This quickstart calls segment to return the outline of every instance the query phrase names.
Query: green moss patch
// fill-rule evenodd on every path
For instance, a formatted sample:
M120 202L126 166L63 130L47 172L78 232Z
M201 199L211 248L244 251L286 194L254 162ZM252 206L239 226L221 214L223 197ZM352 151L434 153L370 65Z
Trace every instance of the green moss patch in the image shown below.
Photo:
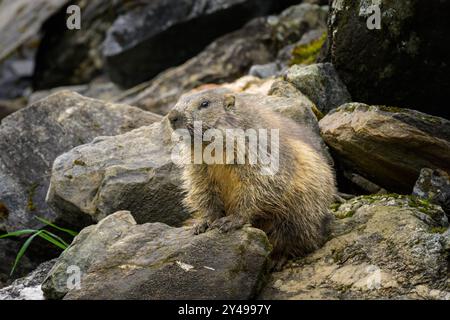
M380 110L385 112L396 113L403 113L406 111L402 108L389 106L375 106Z
M311 108L318 121L320 121L324 116L324 114L314 105L313 104L312 108Z
M35 195L37 187L38 187L38 183L34 183L29 187L28 191L27 208L30 211L34 211L37 209L34 203L34 201L33 199Z
M74 160L73 164L79 166L86 166L86 163L84 161L77 159L78 160Z
M398 206L404 206L406 205L432 217L434 215L439 211L435 210L439 207L434 204L428 199L421 198L413 195L403 195L392 193L388 194L381 194L365 195L354 198L351 201L356 204L356 203L361 202L365 204L370 204L374 203L378 201L387 200L398 200ZM342 212L337 212L340 217L345 214ZM339 207L333 211L338 211Z
M434 227L432 228L431 228L430 232L433 233L437 233L441 234L445 232L448 228L446 227Z
M408 196L408 206L416 208L423 213L428 214L433 213L435 210L435 205L430 202L430 200L410 195L412 196Z
M337 202L332 204L331 203L330 210L334 211L334 212L338 210L341 205L342 204Z
M356 211L354 210L347 210L349 211L339 212L334 215L339 219L343 219L351 217L355 214Z
M310 43L302 45L299 45L294 48L292 52L292 58L289 65L302 64L310 64L314 63L317 59L322 47L325 42L327 37L327 33L325 31L320 38L315 40Z

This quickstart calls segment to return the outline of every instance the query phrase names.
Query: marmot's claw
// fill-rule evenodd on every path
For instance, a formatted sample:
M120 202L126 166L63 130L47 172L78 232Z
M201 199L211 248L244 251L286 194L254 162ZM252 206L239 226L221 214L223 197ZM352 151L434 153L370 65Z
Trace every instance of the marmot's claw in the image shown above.
M209 226L209 225L208 221L202 221L194 226L193 231L194 235L198 235L204 233L208 230Z
M245 223L242 219L231 216L227 216L222 218L218 219L211 224L210 229L217 229L221 232L225 233L234 230L239 229L243 227Z

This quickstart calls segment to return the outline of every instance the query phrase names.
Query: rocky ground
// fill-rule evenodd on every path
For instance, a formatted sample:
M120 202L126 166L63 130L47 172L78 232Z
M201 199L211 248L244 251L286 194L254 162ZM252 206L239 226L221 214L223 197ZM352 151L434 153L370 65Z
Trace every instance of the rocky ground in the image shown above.
M83 29L74 32L65 28L67 0L18 1L2 0L0 8L0 84L0 233L45 226L37 217L80 232L64 253L36 238L11 277L9 272L24 238L0 239L0 299L450 299L450 228L450 124L444 96L450 88L447 33L449 20L442 17L450 1L435 2L424 8L419 0L402 3L381 0L382 30L367 30L365 5L343 0L325 1L263 0L185 1L173 11L174 0L141 1L72 1L82 8ZM165 116L183 92L224 86L250 103L268 107L311 129L311 141L334 166L340 194L330 209L334 216L330 235L323 247L305 257L293 258L281 271L269 272L271 247L264 232L247 226L226 235L214 230L195 237L192 233L194 218L181 206L180 171L171 161L171 131ZM66 271L75 265L81 276L80 288L66 285L74 278ZM431 27L423 18L437 23Z

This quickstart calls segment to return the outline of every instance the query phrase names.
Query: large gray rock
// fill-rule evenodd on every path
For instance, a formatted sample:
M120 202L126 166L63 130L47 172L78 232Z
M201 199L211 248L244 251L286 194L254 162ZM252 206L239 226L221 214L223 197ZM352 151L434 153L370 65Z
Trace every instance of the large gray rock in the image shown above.
M355 101L371 104L406 106L431 114L449 118L450 114L447 102L448 94L450 90L450 55L443 54L450 51L450 44L447 40L450 21L447 17L450 10L450 1L424 1L420 0L400 1L381 0L376 1L333 0L329 17L329 40L328 61L332 62ZM367 21L373 12L368 9L373 4L378 4L381 10L381 30L372 30L367 27Z
M191 228L173 228L160 223L137 225L130 213L123 211L109 216L97 224L86 228L77 236L72 244L58 259L42 286L46 298L58 299L149 299L249 299L255 296L260 289L265 275L270 247L266 236L262 231L247 227L228 234L223 234L216 230L195 236ZM78 267L81 274L80 288L69 290L67 286L69 274L67 272L69 266Z
M106 63L106 70L113 81L125 87L129 87L152 78L160 72L170 67L179 65L199 52L217 37L240 28L244 24L252 18L268 14L276 1L270 0L207 0L203 1L189 0L155 0L148 3L145 7L132 10L118 17L108 31L103 47L103 53Z
M15 280L11 285L0 290L0 300L45 300L44 295L41 289L41 285L47 276L54 264L56 260L52 260L43 263L38 266L35 270L25 277Z
M252 21L239 30L221 37L212 43L198 55L179 66L163 72L156 77L149 83L148 87L134 97L123 100L123 102L162 114L166 114L182 94L200 85L208 83L222 83L232 81L248 73L249 69L256 64L264 64L274 61L279 48L299 40L303 34L312 29L323 27L327 12L326 8L308 4L303 4L287 9L278 16L273 16L265 18L258 18Z
M356 103L351 103L342 106L328 113L319 123L323 138L334 152L346 170L359 174L369 180L390 191L410 194L422 168L440 169L449 172L450 168L450 121L412 110L381 106L372 106Z
M78 145L89 142L95 137L102 135L113 135L120 134L153 122L159 120L159 116L130 106L108 103L83 97L77 94L68 92L60 92L19 111L2 120L0 127L0 203L7 213L0 215L0 230L13 231L19 229L36 227L42 225L33 217L37 215L54 221L59 217L45 204L45 198L48 188L53 161L58 155L71 149ZM77 225L84 225L80 220Z
M40 30L42 25L48 18L62 7L70 1L68 0L37 0L33 1L23 0L2 0L0 4L0 99L10 99L19 97L25 94L30 89L34 66L34 57L41 38Z
M285 80L291 83L299 90L314 102L322 113L326 114L331 110L341 105L352 101L346 87L340 79L332 64L328 63L322 64L315 64L307 66L295 65L288 69L285 75Z
M52 208L70 221L87 220L98 221L119 210L130 210L135 218L139 223L152 222L163 222L174 226L178 226L189 217L189 213L184 209L181 203L183 197L181 192L180 169L176 167L171 158L171 136L172 132L169 123L165 120L124 134L111 137L99 137L90 143L78 147L58 157L54 163L47 201Z
M259 298L266 299L445 299L450 300L449 266L448 261L450 233L445 231L448 227L448 221L444 213L439 207L412 197L394 195L388 196L381 195L357 197L333 208L337 220L333 221L331 238L322 248L304 258L293 261L283 271L274 273L267 286Z

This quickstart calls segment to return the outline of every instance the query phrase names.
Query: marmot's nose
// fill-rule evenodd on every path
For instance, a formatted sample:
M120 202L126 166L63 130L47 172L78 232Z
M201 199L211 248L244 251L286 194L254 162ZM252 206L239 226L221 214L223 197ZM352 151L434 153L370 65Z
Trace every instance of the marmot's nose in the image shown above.
M168 119L173 129L175 129L179 128L182 124L182 114L179 112L175 110L171 110L168 115Z

